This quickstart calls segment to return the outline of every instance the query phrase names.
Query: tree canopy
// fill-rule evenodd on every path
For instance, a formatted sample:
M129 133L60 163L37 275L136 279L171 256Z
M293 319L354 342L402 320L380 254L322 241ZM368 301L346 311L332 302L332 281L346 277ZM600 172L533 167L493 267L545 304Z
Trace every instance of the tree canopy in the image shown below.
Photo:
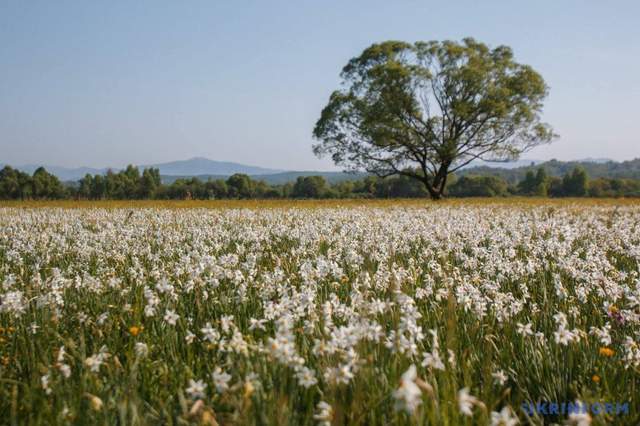
M476 159L503 161L515 159L524 151L552 140L554 135L549 125L541 122L540 115L548 89L542 77L530 66L516 63L510 47L500 46L493 49L471 38L466 38L460 43L452 41L407 43L399 41L388 41L370 46L359 56L350 60L341 73L344 88L333 92L314 129L314 136L319 142L313 146L317 155L330 155L335 163L351 170L365 170L378 176L403 175L421 181L434 200L443 195L448 175Z

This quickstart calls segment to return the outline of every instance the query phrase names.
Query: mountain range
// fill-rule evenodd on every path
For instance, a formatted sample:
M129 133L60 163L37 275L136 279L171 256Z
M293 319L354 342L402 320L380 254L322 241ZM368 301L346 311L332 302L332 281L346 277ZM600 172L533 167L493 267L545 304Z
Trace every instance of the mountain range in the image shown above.
M619 162L606 159L590 159L571 161L565 161L551 160L535 164L512 168L499 168L486 165L468 168L455 173L461 176L466 175L493 176L500 177L512 185L522 180L528 172L535 172L539 168L543 168L549 176L556 177L561 177L572 171L575 167L582 167L590 178L608 178L631 179L640 179L640 158Z
M284 170L272 169L231 162L210 160L202 157L196 157L186 160L181 160L162 163L143 165L138 166L140 170L153 167L159 169L162 176L196 176L205 175L228 176L237 173L242 173L250 175L266 175L280 173ZM81 179L87 174L95 175L98 174L105 174L110 170L116 172L122 169L117 167L93 168L87 167L69 168L52 165L36 164L29 164L13 167L19 170L31 174L39 167L43 166L46 170L55 175L62 181L75 181Z
M170 183L180 178L198 177L202 180L212 179L224 179L233 174L238 173L246 174L257 180L263 180L270 184L281 184L293 181L300 176L320 175L332 183L365 177L367 173L358 173L307 171L295 171L267 168L242 164L233 162L217 161L201 157L195 157L190 159L138 166L140 170L151 167L158 168L165 183ZM624 178L628 173L627 161L619 163L605 158L585 158L587 159L566 162L525 159L503 163L489 163L481 161L475 161L469 164L460 174L484 174L497 175L505 178L509 181L517 180L523 176L530 167L537 166L543 166L553 175L563 172L568 168L577 165L586 165L591 177L607 176L612 169ZM121 168L94 168L86 167L70 168L51 165L42 165L47 170L63 181L76 181L88 174L105 174L110 170L117 172ZM41 165L37 163L13 167L31 175ZM632 160L631 165L635 175L635 164Z

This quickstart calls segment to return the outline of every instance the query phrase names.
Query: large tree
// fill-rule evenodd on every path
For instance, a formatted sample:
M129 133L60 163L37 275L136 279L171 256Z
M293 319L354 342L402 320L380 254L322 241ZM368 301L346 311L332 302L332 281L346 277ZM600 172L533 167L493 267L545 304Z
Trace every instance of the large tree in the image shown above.
M314 129L314 137L320 141L313 148L317 155L330 154L335 163L349 170L365 170L379 176L402 175L417 179L423 183L433 199L442 198L448 175L474 160L505 161L518 158L521 153L539 144L550 142L555 137L550 127L540 121L540 114L548 89L542 77L529 66L515 62L511 48L502 45L493 49L468 37L460 43L449 41L417 42L413 44L397 41L389 41L372 45L351 61L342 69L343 89L333 92Z

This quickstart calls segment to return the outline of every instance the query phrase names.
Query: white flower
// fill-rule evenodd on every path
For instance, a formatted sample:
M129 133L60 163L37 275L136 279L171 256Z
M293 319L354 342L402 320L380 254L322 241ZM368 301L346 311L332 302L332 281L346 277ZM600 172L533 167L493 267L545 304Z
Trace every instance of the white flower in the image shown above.
M450 365L450 366L455 367L456 365L456 357L454 351L453 351L450 349L448 349L448 361Z
M600 341L601 345L607 346L611 345L612 339L610 333L612 325L608 324L601 328L591 327L589 333L597 336Z
M220 337L220 333L215 329L212 327L210 323L207 323L204 328L200 329L204 336L204 339L207 340L212 343L217 343Z
M88 315L83 312L79 312L77 315L78 321L81 325L82 324L86 323L89 319Z
M187 332L185 338L186 343L189 344L193 343L196 337L195 333L194 335L190 330L187 330Z
M250 323L249 330L253 331L254 330L265 330L264 324L265 325L267 321L264 319L260 319L250 318Z
M565 326L568 324L566 316L563 312L559 312L555 314L554 313L553 317L557 324L560 326L564 325Z
M57 366L64 378L69 378L71 375L71 369L69 365L60 363Z
M427 352L423 353L424 358L421 365L424 367L430 367L434 368L438 370L445 370L445 366L441 358L440 358L438 350L434 349L432 353Z
M193 399L203 398L205 396L204 392L207 387L207 384L200 380L196 381L192 379L189 381L189 385L186 389L187 394Z
M57 357L57 362L64 362L64 358L66 354L66 351L64 345L59 348L59 349Z
M504 406L500 412L494 412L496 411L491 412L491 426L516 426L519 422L518 418L514 416L513 412L509 406Z
M109 313L107 312L105 312L98 316L96 322L98 325L103 325L106 321L108 319Z
M508 377L507 376L502 370L497 370L496 372L492 373L492 376L499 385L504 385L506 382Z
M560 327L554 334L555 343L564 345L566 346L570 342L577 339L578 335L566 329L561 325Z
M532 324L530 323L524 324L518 323L516 324L517 328L517 333L522 335L525 336L530 336L534 334L533 330L532 329Z
M577 409L571 412L568 417L567 424L577 426L588 426L591 424L592 420L591 416L588 413L586 409L583 410L584 405L581 401L577 400L575 402L575 407L580 407L580 409Z
M111 356L107 351L106 346L102 346L98 354L89 357L85 359L85 365L90 368L90 371L95 373L99 372L100 366Z
M218 393L222 393L229 388L228 383L231 380L232 376L223 371L220 367L216 367L212 375L213 381L214 379L214 384Z
M137 342L134 349L137 356L142 358L147 356L149 351L147 344L146 344L142 342Z
M233 351L239 354L248 355L249 348L247 343L244 339L242 334L237 328L233 333L232 337L229 342L228 345Z
M228 333L230 329L233 324L233 317L232 315L228 315L226 316L222 316L220 320L221 324L221 328L224 333Z
M440 356L439 351L439 346L437 330L432 329L428 331L432 336L432 353L424 352L423 355L424 359L421 365L425 367L429 367L434 368L438 370L445 370L445 366ZM449 353L450 358L455 362L455 356L451 350Z
M4 312L8 312L18 317L22 315L26 310L27 305L25 300L21 291L11 291L0 296L0 313Z
M306 367L302 366L296 372L296 376L298 380L299 385L304 386L302 387L308 388L316 384L317 380L315 376L314 371Z
M478 404L479 400L475 397L469 394L469 388L462 388L458 393L458 403L459 409L464 415L469 416L473 415L472 409L474 404Z
M167 309L165 314L164 316L164 320L169 324L173 326L175 326L176 323L179 318L179 314L178 316L173 310Z
M348 384L351 379L353 379L354 375L352 371L352 366L349 364L344 364L340 366L339 366L336 371L336 379L337 383L339 383Z
M50 395L52 392L51 388L49 386L49 382L50 378L49 374L47 374L42 376L41 377L41 385L43 389L45 392L45 394Z
M71 374L71 370L70 366L65 363L64 360L66 354L65 347L61 346L59 349L56 361L57 361L55 365L59 370L63 376L65 378L69 378Z
M173 287L166 278L167 277L163 277L156 285L156 290L160 293L164 293L173 291Z
M422 392L415 382L417 375L416 365L411 365L409 368L401 377L400 385L398 389L394 391L393 396L395 399L395 409L399 411L403 410L410 414L414 413L418 406L422 403L421 396Z
M330 426L333 419L333 410L331 406L324 401L320 401L316 406L318 411L313 417L314 419L318 421L319 426Z

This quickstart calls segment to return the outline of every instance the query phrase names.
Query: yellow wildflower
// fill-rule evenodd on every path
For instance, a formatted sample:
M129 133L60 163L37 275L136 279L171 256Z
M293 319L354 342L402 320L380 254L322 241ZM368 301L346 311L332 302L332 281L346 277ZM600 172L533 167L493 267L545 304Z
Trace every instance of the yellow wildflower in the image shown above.
M606 357L612 357L615 353L616 352L612 349L607 347L601 347L599 350L599 354Z

